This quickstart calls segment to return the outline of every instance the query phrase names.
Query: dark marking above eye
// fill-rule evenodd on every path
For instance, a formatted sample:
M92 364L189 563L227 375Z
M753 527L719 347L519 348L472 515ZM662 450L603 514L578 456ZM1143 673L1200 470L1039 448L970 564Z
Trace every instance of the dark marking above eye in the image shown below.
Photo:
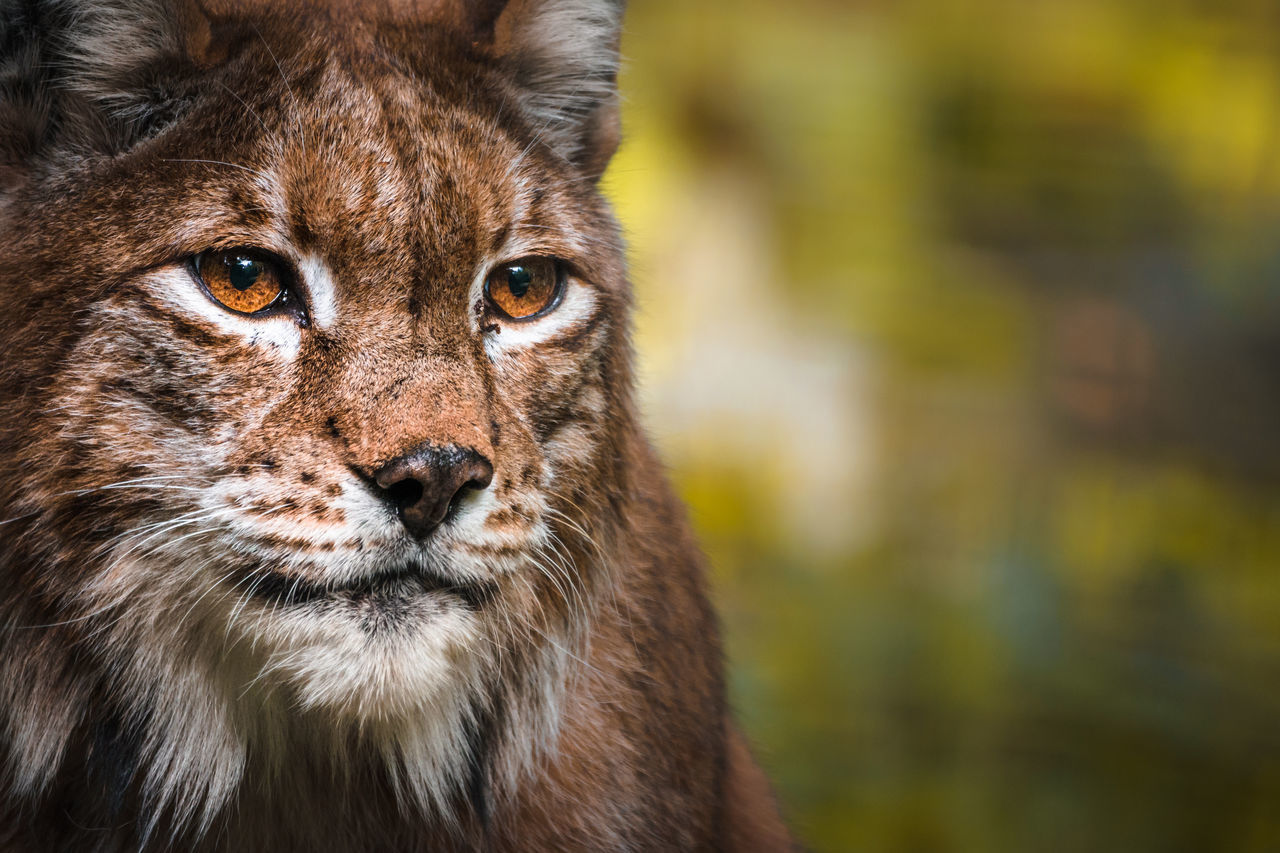
M341 438L341 432L337 424L335 417L331 416L326 419L326 428L329 434L334 438Z
M489 254L498 255L502 247L506 244L510 230L508 226L495 233L490 245Z
M309 244L315 242L315 235L308 218L306 212L302 207L298 207L293 213L291 225L297 239L300 244Z

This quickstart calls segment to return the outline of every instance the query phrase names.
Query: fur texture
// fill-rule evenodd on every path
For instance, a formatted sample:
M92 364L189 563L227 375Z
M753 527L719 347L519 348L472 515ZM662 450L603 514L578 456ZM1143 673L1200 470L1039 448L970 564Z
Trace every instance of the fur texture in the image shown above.
M0 338L5 351L0 408L0 850L568 850L785 849L789 844L765 782L727 718L718 641L695 546L636 420L628 344L629 295L617 229L594 183L615 147L618 1L311 3L282 11L270 3L132 0L0 0ZM445 523L428 536L411 536L373 480L389 462L425 445L460 447L493 464L491 484L460 494ZM290 287L292 309L251 316L228 311L203 290L193 258L239 246L270 254ZM532 255L557 259L564 288L544 317L514 322L487 303L484 283L495 266Z

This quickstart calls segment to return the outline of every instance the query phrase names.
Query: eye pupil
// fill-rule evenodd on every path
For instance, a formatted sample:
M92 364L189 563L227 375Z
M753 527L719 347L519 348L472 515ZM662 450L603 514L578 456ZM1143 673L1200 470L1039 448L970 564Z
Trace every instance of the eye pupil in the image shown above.
M209 251L193 258L194 272L212 299L224 308L243 314L256 314L272 308L282 309L291 304L289 290L283 279L281 263L257 252L238 249Z
M238 291L243 292L248 290L256 284L262 273L261 263L252 258L241 255L230 257L226 261L229 283Z
M511 320L521 321L540 316L555 307L562 289L562 283L556 260L548 257L530 256L494 267L485 285L485 292L489 305L501 316Z
M518 299L526 296L533 282L533 273L527 268L521 265L511 265L507 271L507 286L512 295Z

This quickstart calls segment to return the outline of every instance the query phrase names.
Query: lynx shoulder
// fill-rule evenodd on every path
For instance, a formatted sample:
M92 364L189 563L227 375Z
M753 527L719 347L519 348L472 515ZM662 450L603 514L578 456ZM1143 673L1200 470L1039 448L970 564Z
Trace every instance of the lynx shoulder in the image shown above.
M275 4L260 0L0 0L0 405L0 851L778 850L791 846L764 779L727 714L720 650L696 546L637 423L628 340L629 293L618 230L595 184L618 143L616 75L622 0L438 0Z

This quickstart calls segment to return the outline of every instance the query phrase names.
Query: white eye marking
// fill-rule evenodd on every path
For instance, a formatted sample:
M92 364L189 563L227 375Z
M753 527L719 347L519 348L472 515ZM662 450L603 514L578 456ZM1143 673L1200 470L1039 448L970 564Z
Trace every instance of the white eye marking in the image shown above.
M252 318L234 313L213 302L184 266L171 266L148 275L144 280L160 301L186 316L198 318L204 325L241 336L249 345L271 348L289 357L296 355L301 345L301 331L294 317L284 314Z
M597 308L598 296L594 289L565 271L563 285L564 291L555 307L543 316L521 321L493 319L493 329L483 333L486 352L491 359L499 359L503 353L532 346L570 332L591 320ZM489 276L498 265L505 261L543 254L536 250L513 241L503 246L497 257L487 259L478 269L469 293L469 306L486 306L485 284ZM471 319L474 332L481 333L480 325L485 318L473 315Z
M494 320L495 329L485 334L485 348L491 358L516 349L529 347L574 331L590 322L599 301L594 289L566 275L563 294L559 304L546 315L526 321L510 321Z
M331 270L321 258L315 255L305 255L299 263L299 271L305 287L310 319L318 329L328 329L335 321L337 314L336 291Z

